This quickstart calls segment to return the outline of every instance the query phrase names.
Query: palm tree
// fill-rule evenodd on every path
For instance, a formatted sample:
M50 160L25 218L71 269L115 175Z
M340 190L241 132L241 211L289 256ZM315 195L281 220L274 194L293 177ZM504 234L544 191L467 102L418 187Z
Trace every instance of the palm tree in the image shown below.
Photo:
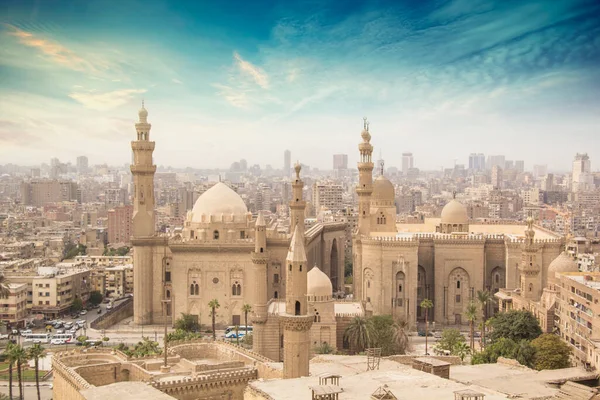
M0 297L7 297L10 293L9 285L10 283L3 274L0 274Z
M396 321L395 320L392 326L393 332L392 338L400 354L405 354L408 348L409 344L409 339L407 333L409 329L409 322L403 319L400 319Z
M349 324L346 328L344 333L344 337L351 345L351 346L360 351L369 347L374 338L374 334L372 322L368 318L356 316Z
M469 322L470 328L470 347L473 352L474 349L474 342L475 344L474 335L474 327L478 312L477 305L472 300L468 305L466 309L465 314L466 317Z
M245 325L245 336L249 335L248 334L248 313L252 311L252 307L248 304L244 304L242 307L242 312L244 313Z
M482 322L483 324L481 339L483 348L485 344L486 322L488 317L487 312L488 305L494 303L494 299L492 294L487 290L482 291L477 291L477 300L480 304L482 310L483 318Z
M23 400L23 388L22 373L22 369L23 363L25 363L29 360L27 351L22 347L18 345L11 347L11 356L13 360L17 365L18 384L19 390L19 396L20 400Z
M433 307L433 302L429 299L426 298L421 301L420 306L422 308L425 310L425 352L426 356L428 353L428 310Z
M34 360L35 366L35 372L36 384L37 394L38 400L41 400L39 382L39 375L38 377L39 369L39 359L45 357L46 353L45 352L45 348L39 344L35 344L29 348L29 358Z
M12 349L15 345L9 342L6 347L3 354L9 365L9 398L12 400L13 396L12 390L13 386L12 381L13 383L13 366L15 361L12 356Z
M461 361L462 362L467 355L471 353L472 349L464 342L461 342L456 344L453 350L453 353L460 357Z
M216 340L215 319L216 317L216 309L220 308L220 305L217 299L212 299L208 304L211 310L212 323L213 339L214 340Z

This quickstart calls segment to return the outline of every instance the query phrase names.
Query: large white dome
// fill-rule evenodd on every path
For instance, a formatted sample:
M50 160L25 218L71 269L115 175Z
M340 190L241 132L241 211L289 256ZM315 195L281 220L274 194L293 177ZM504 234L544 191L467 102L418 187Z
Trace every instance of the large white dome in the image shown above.
M453 199L448 203L446 204L442 210L441 215L441 224L468 224L469 217L465 206L458 201Z
M323 272L315 265L307 274L307 294L310 296L327 296L331 297L333 292L332 287L331 281L327 275Z
M202 215L210 216L211 215L219 216L223 214L229 216L233 214L236 220L239 218L246 218L248 211L247 207L242 198L237 193L224 183L219 182L202 194L197 200L192 210L192 222L202 222Z

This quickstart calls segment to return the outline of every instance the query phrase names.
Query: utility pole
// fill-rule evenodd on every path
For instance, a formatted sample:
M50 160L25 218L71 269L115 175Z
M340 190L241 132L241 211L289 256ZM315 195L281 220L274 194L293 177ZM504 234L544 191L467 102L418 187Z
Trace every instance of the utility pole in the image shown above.
M171 302L171 300L167 299L163 300L162 301L163 305L164 323L164 366L161 367L161 370L164 370L164 372L168 372L169 370L167 359L168 358L167 329L167 307Z

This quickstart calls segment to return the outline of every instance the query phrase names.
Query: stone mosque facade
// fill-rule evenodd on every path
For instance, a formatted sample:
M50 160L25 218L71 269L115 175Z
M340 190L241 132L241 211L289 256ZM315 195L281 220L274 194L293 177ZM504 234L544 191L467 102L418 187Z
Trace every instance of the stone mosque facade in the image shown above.
M353 286L355 299L364 302L367 311L376 314L388 314L405 319L414 327L418 321L424 321L424 312L419 305L425 297L433 301L434 307L429 312L429 320L442 325L464 325L469 323L463 315L470 300L475 298L477 291L488 290L494 294L503 288L514 289L533 300L539 300L548 282L548 267L561 252L564 243L561 237L528 221L529 225L470 221L465 207L454 198L443 208L440 219L430 217L420 224L397 224L394 204L395 192L393 184L384 176L382 167L378 177L373 181L372 143L368 125L365 121L359 146L360 160L358 164L359 182L356 190L358 197L358 226L353 236ZM495 311L491 307L488 316Z
M216 321L220 326L244 324L242 306L249 303L253 308L255 338L261 331L260 320L267 315L268 303L286 299L290 292L289 270L286 266L292 236L297 227L306 259L303 274L316 264L328 279L334 291L343 290L343 257L345 250L345 223L319 223L305 230L304 224L305 202L302 197L303 183L300 177L301 167L296 165L296 175L292 182L293 196L290 206L290 233L281 233L276 222L265 221L262 215L252 216L240 196L225 183L219 182L200 196L186 218L182 232L174 236L165 236L155 232L154 175L156 169L152 156L156 143L149 140L151 126L148 122L148 111L142 106L136 126L137 137L131 144L133 155L132 171L134 187L133 203L134 305L134 323L143 324L173 323L183 312L197 316L199 322L205 325L211 322L209 303L214 298L221 304L216 314ZM280 360L278 341L273 359ZM261 349L261 340L255 340L257 349ZM302 313L309 313L303 302Z

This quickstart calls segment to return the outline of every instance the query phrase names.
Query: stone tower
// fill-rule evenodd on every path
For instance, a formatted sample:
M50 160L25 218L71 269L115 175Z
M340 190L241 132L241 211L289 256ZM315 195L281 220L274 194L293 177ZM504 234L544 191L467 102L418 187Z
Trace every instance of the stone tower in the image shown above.
M527 220L527 228L525 231L525 241L522 248L521 262L519 268L521 282L520 287L522 296L527 299L536 301L540 299L542 288L541 289L540 268L537 258L537 254L539 250L539 246L534 241L535 232L533 229L533 218L529 217Z
M260 354L265 354L265 324L267 320L267 305L268 301L267 284L267 266L268 262L266 230L266 224L262 212L259 212L255 225L255 248L252 254L252 259L254 270L254 286L256 303L253 306L253 313L251 319L253 323L253 350Z
M134 248L134 322L138 324L152 324L153 254L152 247L154 243L155 226L154 175L157 167L153 163L153 152L155 148L155 142L150 141L149 135L151 126L147 121L148 113L142 102L142 107L139 111L139 122L135 124L138 139L131 142L133 154L133 163L130 167L133 177L133 233L132 244Z
M308 312L307 293L307 274L308 270L306 254L304 244L304 232L301 228L300 224L296 224L286 260L286 312L280 316L284 329L284 379L296 378L309 375L310 337L310 332L314 316Z
M364 126L361 134L363 141L359 144L360 158L358 165L359 175L359 182L356 190L358 197L358 210L359 208L358 228L359 234L363 234L368 235L370 231L370 210L371 196L373 189L373 182L372 173L374 166L372 159L373 146L370 144L371 136L369 132L369 124L364 117Z
M299 225L303 233L304 231L304 223L306 202L303 199L303 191L304 183L300 177L301 165L297 162L294 167L296 175L292 183L292 198L290 202L290 233L294 233L296 225Z

